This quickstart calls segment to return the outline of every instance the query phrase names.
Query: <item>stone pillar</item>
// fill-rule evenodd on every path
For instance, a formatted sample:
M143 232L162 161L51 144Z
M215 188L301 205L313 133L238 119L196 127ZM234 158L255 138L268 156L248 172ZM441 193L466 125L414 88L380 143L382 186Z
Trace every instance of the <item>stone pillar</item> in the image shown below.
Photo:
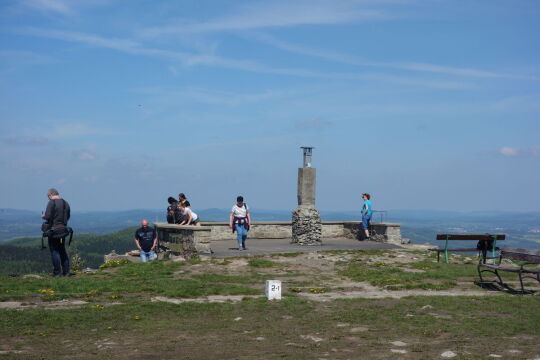
M315 206L316 176L316 169L311 167L311 161L312 147L301 147L304 151L304 167L298 169L298 183L297 192L298 208L292 212L292 243L296 243L302 245L322 245L322 225L319 213Z

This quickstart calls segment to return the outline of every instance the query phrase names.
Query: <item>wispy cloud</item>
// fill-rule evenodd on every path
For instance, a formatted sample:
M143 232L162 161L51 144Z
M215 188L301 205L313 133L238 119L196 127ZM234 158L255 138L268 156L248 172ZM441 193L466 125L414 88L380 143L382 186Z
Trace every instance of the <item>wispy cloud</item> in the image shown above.
M251 34L250 37L279 49L294 53L323 59L345 64L363 67L383 68L418 72L435 73L441 74L467 77L488 78L521 78L537 79L537 77L532 77L500 73L478 69L454 67L420 62L382 62L372 61L325 49L315 49L301 45L280 40L267 34Z
M66 0L23 0L22 5L27 7L33 10L36 10L44 12L49 12L58 13L64 15L69 15L73 13L72 9Z
M296 128L304 130L317 130L319 131L333 124L329 121L317 118L309 118L311 119L301 120L296 122L295 125Z
M50 133L51 138L55 138L62 137L62 138L79 137L91 135L120 135L121 133L114 130L101 128L92 126L82 123L67 123L63 124L58 124L54 126Z
M493 110L502 111L513 111L518 110L521 112L526 111L531 112L535 112L540 111L540 94L529 94L527 95L519 95L507 97L500 100L490 105Z
M427 80L411 77L371 73L342 73L314 71L300 68L277 68L249 60L241 60L226 58L211 54L197 54L144 47L141 43L128 39L108 38L82 33L34 28L17 29L17 32L29 35L57 39L110 49L131 54L162 58L180 62L186 66L204 65L251 72L274 74L290 76L313 78L348 80L374 80L433 88L446 89L458 89L469 88L471 84L455 81Z
M86 150L78 150L72 152L72 158L79 161L88 162L93 161L97 159L97 155L94 153L90 151Z
M208 21L195 23L186 21L172 25L143 29L140 34L147 37L154 37L177 34L248 30L254 29L288 27L304 25L320 25L339 24L370 20L388 19L390 15L380 10L362 6L362 2L354 1L342 1L316 0L314 1L277 1L269 2L263 1L247 4L235 9L233 14L228 15Z
M23 8L47 14L54 14L64 16L71 16L76 15L86 8L100 6L108 3L112 0L21 0L17 5Z
M0 51L0 59L2 59L2 63L29 64L31 65L36 64L49 63L57 61L49 56L44 55L29 51L11 50L5 49Z
M293 96L301 92L298 90L268 90L260 92L248 93L242 93L226 91L218 91L210 89L200 88L190 88L181 89L159 88L147 88L133 89L133 92L144 94L147 96L154 97L161 101L168 101L176 103L183 101L195 102L214 105L228 105L233 106L254 103Z
M3 138L3 142L8 145L21 146L44 146L50 144L50 139L46 137L40 136L11 136Z
M540 157L540 145L536 145L526 148L515 147L505 146L500 148L498 152L502 155L506 157Z

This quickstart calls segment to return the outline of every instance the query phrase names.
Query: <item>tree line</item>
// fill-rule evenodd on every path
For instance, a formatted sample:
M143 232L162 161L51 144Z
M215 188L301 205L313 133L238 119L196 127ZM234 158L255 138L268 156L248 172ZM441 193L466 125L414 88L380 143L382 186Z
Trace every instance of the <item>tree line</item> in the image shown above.
M41 250L41 238L33 237L26 237L6 241L0 248L0 276L19 275L31 273L48 273L52 271L52 267L49 249ZM87 267L96 268L103 263L103 259L104 255L109 253L114 249L119 255L136 248L134 241L134 233L137 227L131 227L113 233L101 235L87 234L74 234L72 244L67 249L70 256L76 253L79 255ZM47 245L47 239L43 242Z

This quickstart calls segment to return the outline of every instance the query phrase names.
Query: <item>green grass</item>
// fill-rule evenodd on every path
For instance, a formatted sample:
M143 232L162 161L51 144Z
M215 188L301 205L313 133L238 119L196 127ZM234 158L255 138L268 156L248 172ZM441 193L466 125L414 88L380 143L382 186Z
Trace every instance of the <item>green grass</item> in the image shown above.
M146 263L129 263L108 271L101 271L92 275L67 278L59 278L45 277L41 279L32 279L4 278L0 283L0 300L18 299L33 296L42 298L39 289L54 289L55 296L48 296L48 300L68 298L88 298L88 293L107 294L134 294L150 296L157 295L185 298L219 294L226 294L233 295L244 294L248 295L257 293L257 290L244 285L257 281L260 277L236 277L214 274L207 274L191 276L184 273L181 278L173 278L173 273L183 267L189 269L190 264L182 263L166 263L162 261L155 261Z
M252 267L259 268L265 268L278 267L282 266L281 264L273 261L261 258L253 258L248 261L248 265Z
M321 304L290 297L278 302L269 302L263 299L246 299L238 303L219 303L209 304L187 303L176 305L164 303L139 302L101 308L88 307L57 311L31 309L23 311L9 310L0 311L0 335L5 346L35 349L27 358L40 354L42 358L66 357L89 358L113 358L121 356L164 358L221 358L310 359L329 352L334 359L361 358L393 359L390 341L400 340L405 342L412 358L426 359L439 358L442 351L453 350L466 359L484 358L489 353L502 354L508 349L520 349L520 358L532 358L537 355L537 343L540 332L540 313L530 310L540 308L540 299L536 297L413 297L397 300L385 299L379 300L353 299ZM96 347L105 340L117 344L105 352ZM323 339L318 343L303 339L301 335L311 335ZM351 334L351 329L358 326L366 327L368 331ZM65 347L66 342L77 344L73 347Z
M194 260L183 262L155 261L147 263L130 263L71 278L0 278L0 301L15 300L38 304L64 298L81 298L89 303L81 307L58 310L46 310L42 308L18 310L0 310L0 324L1 350L14 349L26 351L15 355L22 359L45 358L90 358L105 359L125 357L170 359L177 358L233 359L237 358L292 359L330 358L335 359L395 359L390 341L404 341L408 352L403 358L426 359L440 358L442 351L453 350L462 359L485 358L490 352L507 356L507 349L519 349L520 353L514 358L535 358L538 354L537 345L540 339L540 296L514 296L504 293L494 296L471 297L459 296L420 296L397 299L354 299L320 302L304 300L303 295L347 290L331 288L332 281L341 275L356 281L366 281L385 289L448 289L464 282L471 285L476 275L476 266L472 264L438 264L421 252L412 254L419 259L406 263L395 262L396 254L390 251L348 251L332 253L347 254L346 259L327 272L322 273L310 263L289 265L272 261L273 256L248 258L249 266L227 266L231 260ZM209 295L247 295L241 302L205 303L186 302L179 305L149 301L158 295L174 298L199 298ZM263 282L271 277L283 280L285 290L282 301L265 301ZM309 336L323 339L317 342L309 340ZM367 328L355 333L354 328ZM121 305L108 306L113 301Z
M390 290L411 289L422 289L443 290L451 288L457 285L457 278L472 277L476 276L476 265L468 264L452 264L434 263L428 259L405 265L401 265L382 261L369 264L364 261L358 262L348 263L343 270L339 271L340 275L346 276L356 281L366 281L375 286L385 287ZM404 267L421 271L422 272L407 272Z

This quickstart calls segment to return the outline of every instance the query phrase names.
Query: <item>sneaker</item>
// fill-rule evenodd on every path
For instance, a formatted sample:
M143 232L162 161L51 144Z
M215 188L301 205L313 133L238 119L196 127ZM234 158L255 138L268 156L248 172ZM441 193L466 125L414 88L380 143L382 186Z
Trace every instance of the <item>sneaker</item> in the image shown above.
M248 248L247 247L243 247L242 250L248 250Z

